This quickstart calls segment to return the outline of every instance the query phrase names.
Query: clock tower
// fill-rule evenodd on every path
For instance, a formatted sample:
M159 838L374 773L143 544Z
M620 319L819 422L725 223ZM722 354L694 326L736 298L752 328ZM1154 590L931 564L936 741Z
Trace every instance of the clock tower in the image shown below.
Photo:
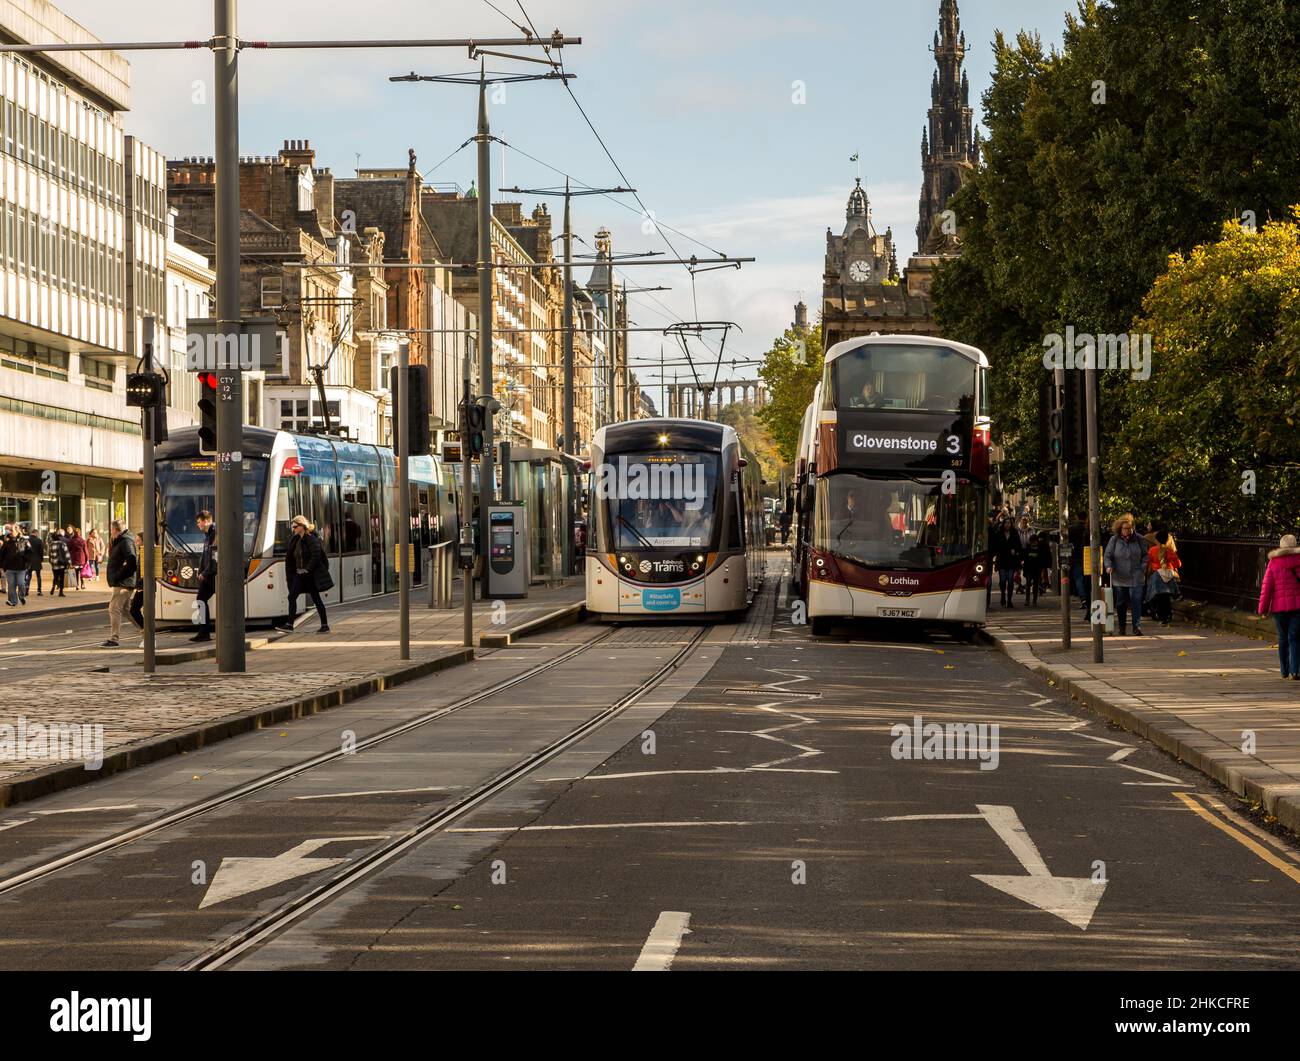
M845 228L838 238L828 229L824 287L859 288L897 279L897 266L891 230L879 235L872 224L870 202L859 177L848 199Z

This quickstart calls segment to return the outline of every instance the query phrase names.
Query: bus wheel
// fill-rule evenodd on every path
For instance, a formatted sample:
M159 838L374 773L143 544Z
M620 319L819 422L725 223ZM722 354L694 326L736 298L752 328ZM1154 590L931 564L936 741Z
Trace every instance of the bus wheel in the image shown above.
M829 636L832 630L832 620L827 617L813 617L811 620L811 632L814 637L824 637Z

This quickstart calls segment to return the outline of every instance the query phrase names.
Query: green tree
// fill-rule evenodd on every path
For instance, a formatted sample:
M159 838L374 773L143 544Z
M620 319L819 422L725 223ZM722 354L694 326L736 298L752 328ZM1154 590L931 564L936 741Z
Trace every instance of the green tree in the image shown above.
M783 461L766 425L760 418L759 412L752 402L732 402L718 410L717 421L732 427L752 457L758 461L764 480L770 484L776 484L782 471L787 469L788 462Z
M1288 0L1224 3L1219 0L1084 0L1066 23L1062 46L1047 52L1035 35L996 36L992 85L984 97L984 165L949 203L958 215L964 255L940 269L934 284L935 312L944 334L984 348L993 366L992 401L996 435L1008 455L1002 471L1008 484L1048 492L1053 472L1038 463L1037 408L1044 338L1072 325L1081 333L1116 334L1129 331L1156 279L1165 272L1169 256L1215 240L1224 221L1250 215L1259 225L1286 217L1300 197L1300 73L1300 5ZM1146 393L1117 372L1100 375L1104 471L1110 491L1140 507L1157 503L1127 464L1115 463L1113 442L1147 416ZM1202 371L1228 374L1213 363Z
M791 328L775 340L758 372L767 390L767 402L758 415L768 429L782 461L788 464L794 461L797 453L800 431L805 411L821 378L824 358L820 330L816 328L805 334Z
M1273 533L1300 525L1300 311L1300 207L1296 207L1293 220L1268 224L1255 233L1233 223L1224 224L1221 240L1172 257L1167 271L1158 279L1144 302L1145 315L1136 326L1154 336L1154 358L1160 369L1148 381L1130 380L1124 385L1143 412L1111 444L1108 467L1150 510L1176 526Z

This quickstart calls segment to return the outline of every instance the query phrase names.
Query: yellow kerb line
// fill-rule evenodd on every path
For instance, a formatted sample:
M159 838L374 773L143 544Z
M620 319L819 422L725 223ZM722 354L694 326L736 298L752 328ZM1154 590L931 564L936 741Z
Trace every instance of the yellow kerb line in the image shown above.
M1183 792L1172 793L1197 815L1236 840L1266 862L1280 870L1300 885L1300 870L1277 857L1244 833L1213 815L1187 793Z

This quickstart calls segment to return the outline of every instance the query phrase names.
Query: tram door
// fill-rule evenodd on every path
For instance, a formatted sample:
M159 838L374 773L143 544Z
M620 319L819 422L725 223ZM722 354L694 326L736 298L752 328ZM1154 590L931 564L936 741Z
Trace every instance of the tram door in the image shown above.
M412 483L411 488L411 542L415 550L415 558L412 567L412 584L422 586L428 546L430 542L429 529L430 516L429 507L429 488Z
M370 527L371 579L371 593L376 595L384 593L384 552L382 506L383 492L381 482L372 478L369 482L368 497L369 501L368 516Z

